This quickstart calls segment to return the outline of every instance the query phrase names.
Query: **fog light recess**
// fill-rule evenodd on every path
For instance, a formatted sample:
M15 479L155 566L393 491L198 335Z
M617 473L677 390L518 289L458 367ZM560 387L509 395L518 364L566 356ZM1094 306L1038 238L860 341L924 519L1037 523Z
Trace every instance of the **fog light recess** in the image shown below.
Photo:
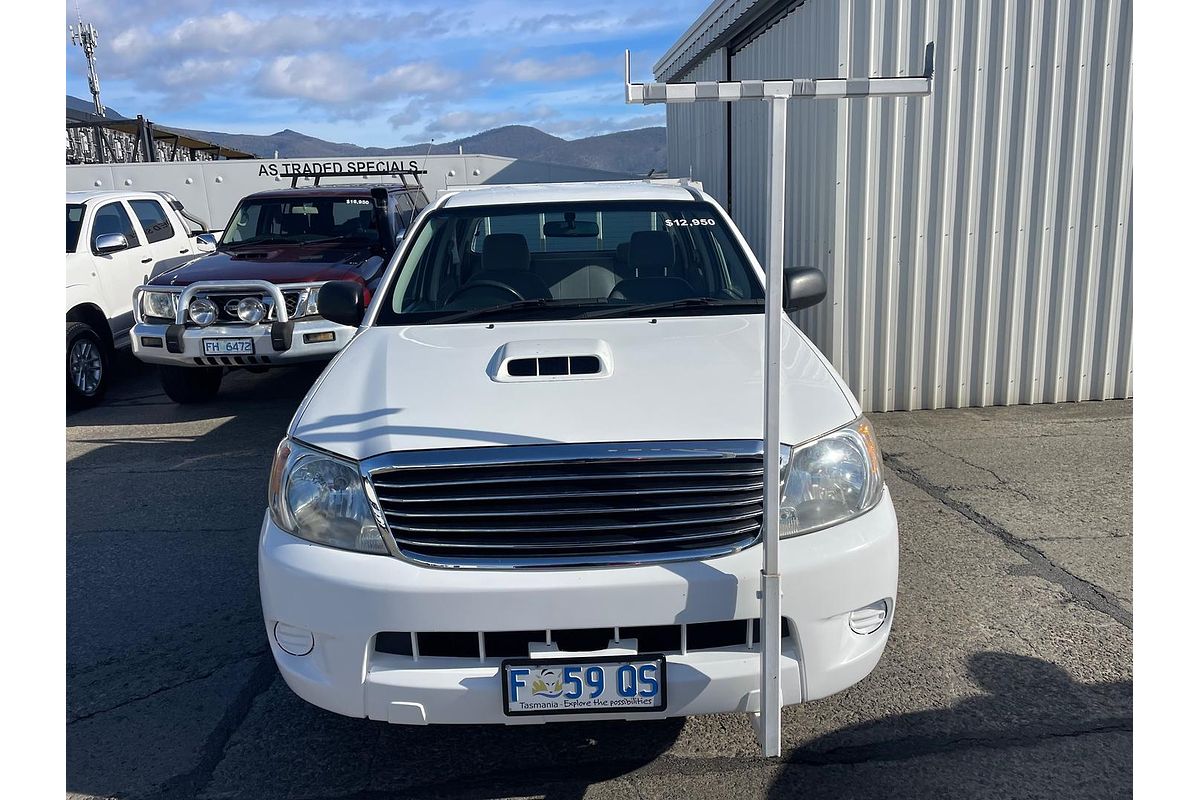
M873 633L881 628L888 618L888 604L886 600L879 600L874 603L851 612L849 616L849 625L854 634L867 635Z
M309 654L314 646L314 638L312 633L308 630L277 621L274 631L275 639L281 649L287 653L296 656L303 656Z

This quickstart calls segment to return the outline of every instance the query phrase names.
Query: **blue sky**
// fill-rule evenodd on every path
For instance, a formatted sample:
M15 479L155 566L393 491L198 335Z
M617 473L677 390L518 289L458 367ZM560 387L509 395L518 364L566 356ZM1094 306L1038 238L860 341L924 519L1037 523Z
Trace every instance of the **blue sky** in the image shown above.
M126 115L143 114L155 122L179 127L265 134L288 128L326 139L370 146L393 146L430 140L447 141L504 124L529 124L565 138L664 124L663 106L625 106L622 93L623 51L630 48L637 79L649 79L651 66L707 6L707 0L605 0L576 4L545 0L392 0L346 0L334 3L299 0L260 0L254 4L197 0L79 0L80 13L100 30L97 57L103 102ZM70 44L66 32L67 93L89 98L83 52ZM75 0L68 0L68 23L75 20Z

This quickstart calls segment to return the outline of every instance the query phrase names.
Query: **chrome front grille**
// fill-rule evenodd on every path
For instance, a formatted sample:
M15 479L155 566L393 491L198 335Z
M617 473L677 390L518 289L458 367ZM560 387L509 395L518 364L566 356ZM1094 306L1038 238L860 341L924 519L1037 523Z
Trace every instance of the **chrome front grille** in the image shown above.
M762 521L763 469L760 442L718 442L554 445L478 448L385 456L366 465L378 505L397 546L407 558L443 566L545 566L551 564L608 564L699 558L736 551L756 541Z

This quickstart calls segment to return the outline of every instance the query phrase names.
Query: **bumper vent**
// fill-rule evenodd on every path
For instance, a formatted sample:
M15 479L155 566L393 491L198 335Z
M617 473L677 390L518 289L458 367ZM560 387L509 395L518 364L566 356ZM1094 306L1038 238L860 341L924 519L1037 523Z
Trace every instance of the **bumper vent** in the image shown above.
M752 442L672 444L653 443L487 448L420 454L443 461L424 464L367 466L384 520L401 551L409 558L441 566L534 566L623 563L709 557L741 549L758 539L762 515L763 468L760 443Z
M422 658L493 659L528 657L530 642L553 642L564 655L575 652L585 653L606 648L611 640L622 638L637 639L639 654L657 653L674 654L740 647L753 652L760 640L758 618L700 623L608 628L482 632L381 632L376 635L375 648L376 652ZM781 620L782 638L790 638L789 621L785 618Z

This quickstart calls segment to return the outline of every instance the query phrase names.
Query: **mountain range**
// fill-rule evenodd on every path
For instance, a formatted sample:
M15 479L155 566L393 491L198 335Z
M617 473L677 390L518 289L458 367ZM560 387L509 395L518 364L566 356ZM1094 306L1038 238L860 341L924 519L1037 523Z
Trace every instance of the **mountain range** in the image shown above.
M652 170L666 169L666 127L651 127L568 140L526 125L507 125L445 143L426 143L386 148L361 146L351 143L328 141L289 129L266 135L244 134L176 128L155 123L157 127L166 128L261 157L302 158L373 156L415 156L427 154L454 154L460 152L492 155L624 173L644 175ZM85 112L92 110L91 102L67 95L67 109ZM120 114L109 107L108 118L121 118Z
M223 132L177 129L195 137L267 158L277 155L282 158L311 157L419 156L427 154L454 154L458 152L484 154L633 174L642 174L666 167L666 127L652 127L569 140L552 135L532 126L510 125L488 130L450 142L401 146L389 148L360 146L352 143L332 142L287 129L269 135L233 134Z

